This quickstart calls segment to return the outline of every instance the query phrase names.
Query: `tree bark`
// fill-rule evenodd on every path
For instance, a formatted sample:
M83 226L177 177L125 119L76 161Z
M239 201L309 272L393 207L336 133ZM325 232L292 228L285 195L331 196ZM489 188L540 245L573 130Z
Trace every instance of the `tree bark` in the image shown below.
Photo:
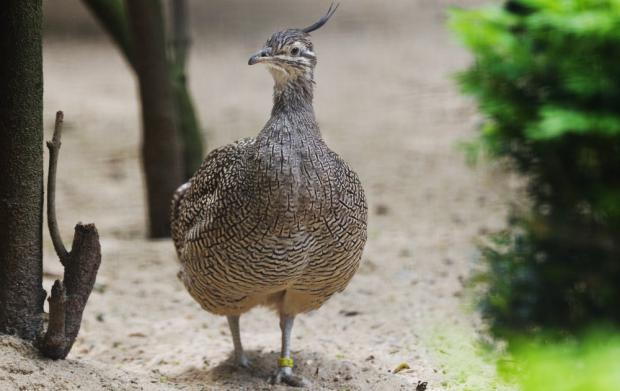
M142 119L143 129L142 150L143 166L146 181L149 222L149 237L154 238L168 237L170 233L169 220L169 206L173 193L182 182L182 163L175 114L175 105L165 48L166 48L162 10L160 2L156 0L126 0L129 19L130 30L134 38L134 58L142 105Z
M42 329L42 317L45 294L42 288L43 151L42 97L43 91L41 30L42 22L42 0L6 0L0 7L0 103L0 218L0 333L15 334L27 340L34 340Z

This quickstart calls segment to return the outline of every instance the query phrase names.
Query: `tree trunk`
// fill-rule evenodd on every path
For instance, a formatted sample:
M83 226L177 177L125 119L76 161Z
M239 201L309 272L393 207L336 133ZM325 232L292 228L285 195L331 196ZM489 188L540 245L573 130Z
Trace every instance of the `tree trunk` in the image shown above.
M172 0L170 4L172 19L172 38L175 63L185 72L189 46L190 47L188 7L187 0Z
M184 179L189 179L195 172L202 162L205 148L200 123L195 111L187 83L186 65L190 42L189 35L189 23L187 3L183 0L174 0L171 2L173 55L169 64L171 81L173 85L177 123L180 136L180 141L183 165ZM137 74L134 58L133 39L130 35L125 7L123 0L83 0L100 24L108 33L119 48L128 62Z
M42 95L43 91L41 30L42 22L42 0L6 0L0 7L0 110L0 229L0 333L15 334L27 340L34 340L42 329L42 317L45 294L42 288L42 224L43 202L43 166Z
M142 147L143 167L146 179L148 212L149 218L149 236L153 238L168 237L170 233L169 220L169 209L172 196L177 187L182 183L182 163L175 114L175 104L166 55L166 47L162 9L159 0L126 0L130 29L134 39L134 61L138 78L142 107L143 138Z
M110 35L115 43L117 44L125 58L132 68L135 68L133 43L129 31L125 6L122 0L83 0L83 2L95 17L101 25Z
M190 44L188 5L186 0L172 0L170 4L172 17L172 39L173 59L171 67L171 73L174 85L177 115L182 141L184 169L184 179L190 179L202 163L204 144L199 124L187 86L187 60Z
M195 113L193 103L187 87L185 73L173 75L174 90L175 94L178 123L182 145L182 149L184 174L184 179L187 180L191 178L202 164L204 152L204 142L199 121ZM173 73L177 67L173 65Z

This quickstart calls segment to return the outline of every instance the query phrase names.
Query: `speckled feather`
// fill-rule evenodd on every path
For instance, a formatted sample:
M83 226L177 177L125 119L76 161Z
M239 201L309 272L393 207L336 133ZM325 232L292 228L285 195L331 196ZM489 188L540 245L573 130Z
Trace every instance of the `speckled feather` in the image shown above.
M316 61L308 35L301 30L291 29L273 35L265 46L275 55L283 53L277 65L270 67L275 80L273 109L270 118L257 137L243 139L215 150L209 154L193 178L177 190L172 203L172 233L181 266L180 277L190 294L205 310L222 315L239 315L258 305L271 305L281 313L293 315L318 308L335 293L344 289L358 268L367 235L367 207L363 189L357 176L337 154L328 148L321 136L312 108L313 72ZM304 45L298 60L285 53L294 45Z

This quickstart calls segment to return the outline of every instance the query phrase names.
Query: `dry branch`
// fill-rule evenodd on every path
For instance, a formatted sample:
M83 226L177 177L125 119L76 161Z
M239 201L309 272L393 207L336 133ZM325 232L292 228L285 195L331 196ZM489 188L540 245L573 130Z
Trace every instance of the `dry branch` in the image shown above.
M47 145L50 155L48 179L47 208L48 225L53 245L62 265L66 267L66 263L69 255L63 243L60 235L55 212L55 190L58 156L61 145L62 126L64 116L62 111L57 111L54 130L52 141L47 141Z
M40 341L38 346L43 355L53 359L64 359L68 354L79 332L83 311L94 285L101 260L101 252L99 238L95 225L91 224L84 225L79 222L76 226L71 251L67 252L60 235L55 212L55 182L58 157L61 141L63 114L60 110L57 114L53 138L46 143L50 153L48 184L48 225L56 253L64 267L63 282L56 280L49 299L50 309L49 323L46 333Z
M43 340L39 347L45 356L52 358L62 358L66 349L67 343L65 321L65 312L66 296L64 288L60 280L55 280L49 300L49 321L47 331Z

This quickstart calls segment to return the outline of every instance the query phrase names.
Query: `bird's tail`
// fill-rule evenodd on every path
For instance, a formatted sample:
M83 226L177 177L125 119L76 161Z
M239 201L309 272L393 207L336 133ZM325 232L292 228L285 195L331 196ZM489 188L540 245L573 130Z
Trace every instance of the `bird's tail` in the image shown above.
M180 259L181 254L181 250L183 246L183 240L184 236L183 229L183 223L182 219L180 215L180 208L181 202L185 196L190 187L191 182L187 182L180 186L175 192L172 199L171 204L171 214L170 218L171 224L171 234L177 253Z

